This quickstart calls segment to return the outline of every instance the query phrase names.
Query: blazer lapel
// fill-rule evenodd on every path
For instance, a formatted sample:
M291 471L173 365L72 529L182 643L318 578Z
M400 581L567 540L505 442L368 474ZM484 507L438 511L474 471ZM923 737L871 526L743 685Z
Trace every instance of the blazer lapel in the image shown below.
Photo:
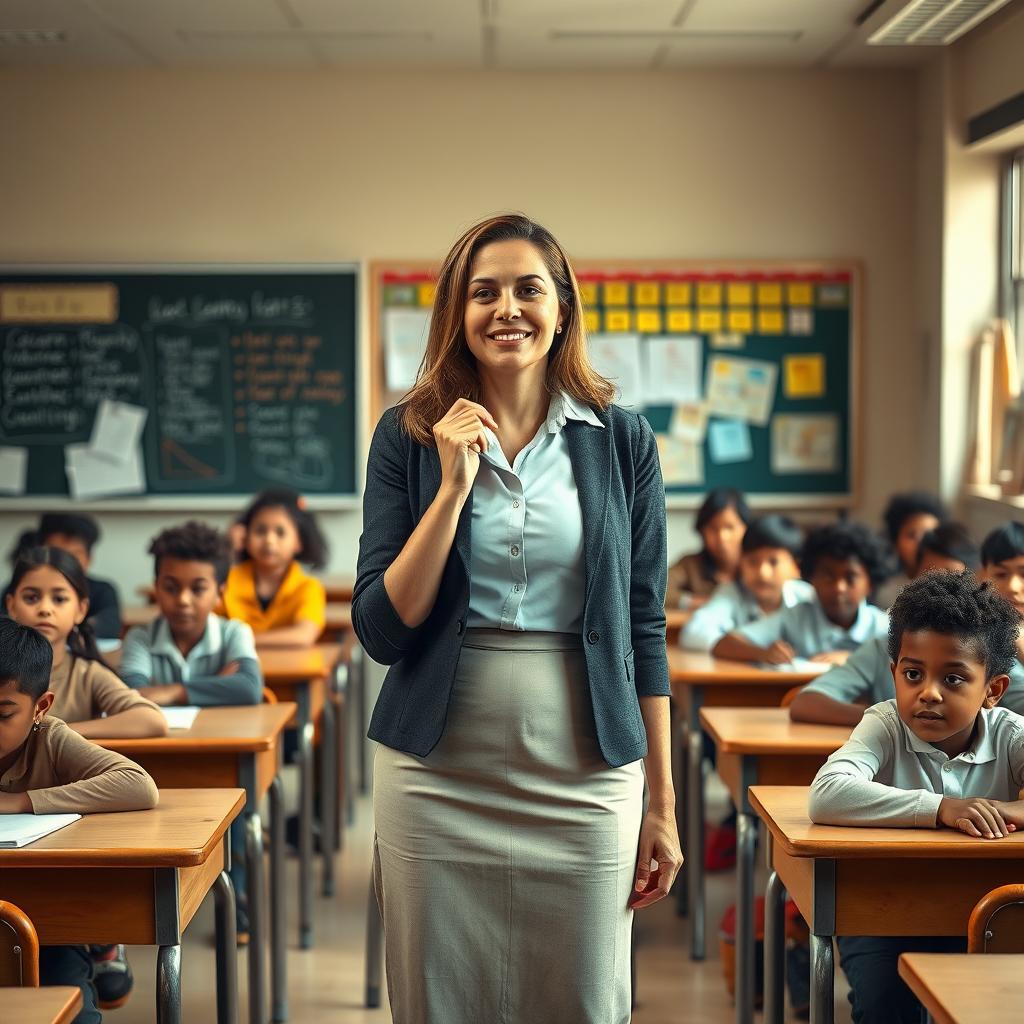
M594 573L599 565L604 541L611 472L611 429L607 426L601 428L585 422L570 420L565 424L569 453L581 509L585 562L585 601L588 601L594 581Z

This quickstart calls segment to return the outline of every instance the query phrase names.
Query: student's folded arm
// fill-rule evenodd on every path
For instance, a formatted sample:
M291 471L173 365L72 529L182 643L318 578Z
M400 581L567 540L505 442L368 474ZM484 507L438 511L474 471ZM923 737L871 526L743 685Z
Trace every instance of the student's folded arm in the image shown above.
M856 725L863 716L864 708L858 701L870 697L874 688L874 675L878 666L876 642L872 639L850 655L845 664L833 667L804 687L789 706L790 718L794 721L844 725Z
M712 651L720 640L734 629L736 625L735 606L729 590L719 587L707 603L695 611L680 633L680 646L685 649L708 652Z
M96 813L150 809L158 804L159 794L154 780L139 766L124 756L97 746L70 729L62 727L51 745L54 773L59 782L56 786L28 791L34 813Z
M633 653L635 690L640 697L671 695L667 662L665 597L667 581L667 534L664 489L655 437L647 420L637 414L637 432L634 436L634 489L631 516L630 624Z
M187 704L207 707L209 706L252 705L262 702L263 682L258 659L241 657L233 659L238 665L238 671L232 674L194 677L183 683L187 694Z
M377 425L370 447L363 505L364 517L352 603L353 628L362 646L371 658L382 664L392 664L402 659L416 644L425 623L409 627L400 617L385 588L384 574L403 549L415 528L406 478L408 461L402 449L399 426L395 414L386 414Z
M137 689L150 685L152 678L152 657L149 647L147 626L137 626L130 629L123 641L118 672L119 676L130 688Z
M159 708L147 701L123 711L84 721L68 723L69 727L87 739L104 738L109 739L134 738L146 738L166 735L169 730L166 718Z
M914 827L936 827L937 815L942 796L926 790L904 790L875 781L879 768L891 758L896 740L878 716L869 712L854 731L849 741L829 758L817 774L810 788L808 808L809 819L818 824L862 826Z
M784 639L784 609L746 625L723 636L712 648L713 655L720 658L749 661L763 661L772 645Z
M256 634L256 644L260 647L282 647L309 646L316 643L323 631L323 625L309 619L298 621L288 626L276 627Z

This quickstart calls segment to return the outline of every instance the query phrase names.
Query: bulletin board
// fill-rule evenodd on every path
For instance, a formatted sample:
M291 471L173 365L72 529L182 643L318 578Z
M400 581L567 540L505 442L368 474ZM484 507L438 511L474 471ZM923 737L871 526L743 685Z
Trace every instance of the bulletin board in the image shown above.
M861 274L858 264L845 262L656 262L582 261L574 264L583 297L591 361L620 391L619 404L636 409L648 419L657 436L668 503L674 507L695 507L712 486L735 486L745 491L760 507L844 508L856 504L859 481L859 382ZM424 263L391 262L370 265L370 328L371 414L375 420L408 391L423 353L437 267Z

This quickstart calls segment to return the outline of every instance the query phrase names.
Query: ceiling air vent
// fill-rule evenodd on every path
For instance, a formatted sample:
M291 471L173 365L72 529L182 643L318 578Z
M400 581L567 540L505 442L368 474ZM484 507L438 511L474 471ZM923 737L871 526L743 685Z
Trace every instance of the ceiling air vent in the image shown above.
M1009 2L1009 0L910 0L902 5L899 10L874 31L867 41L872 45L926 45L933 46L948 45Z

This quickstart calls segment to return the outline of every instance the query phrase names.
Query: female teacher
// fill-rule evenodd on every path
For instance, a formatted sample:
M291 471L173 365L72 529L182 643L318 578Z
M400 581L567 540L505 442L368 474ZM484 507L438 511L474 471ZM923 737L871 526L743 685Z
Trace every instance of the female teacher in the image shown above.
M643 418L611 404L614 387L589 366L578 285L564 251L547 230L518 214L477 223L456 242L440 270L427 348L416 385L377 425L369 454L352 622L368 655L390 666L368 732L378 743L374 774L375 888L384 921L388 987L395 1024L620 1024L629 1021L631 912L665 897L681 864L670 769L669 709L664 607L667 562L664 493L654 435Z

